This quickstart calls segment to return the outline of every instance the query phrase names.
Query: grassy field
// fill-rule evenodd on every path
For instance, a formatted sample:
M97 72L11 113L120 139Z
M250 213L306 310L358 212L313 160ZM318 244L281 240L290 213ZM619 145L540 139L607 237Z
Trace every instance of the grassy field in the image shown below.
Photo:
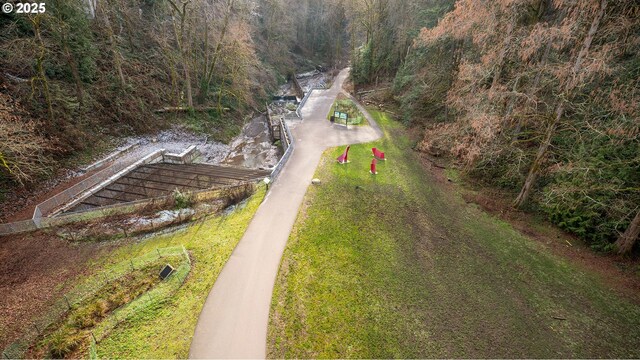
M137 312L120 325L108 336L97 344L97 356L101 358L186 358L200 311L217 277L248 225L264 196L264 189L262 186L248 201L245 206L227 215L219 216L196 222L186 229L172 234L144 239L130 246L126 246L90 266L103 269L107 269L115 264L149 253L153 253L159 248L184 245L190 255L192 263L190 273L182 287L171 296L163 301L157 301Z
M316 173L323 182L322 186L310 187L283 257L272 302L267 355L278 358L349 358L550 357L640 357L640 307L614 295L597 276L553 255L540 243L523 236L509 225L464 202L460 195L438 184L423 169L410 149L411 144L402 127L381 113L371 112L386 133L382 139L371 144L351 146L350 164L338 166L334 160L343 149L331 149L326 152ZM379 163L377 177L368 173L372 145L384 151L389 161Z

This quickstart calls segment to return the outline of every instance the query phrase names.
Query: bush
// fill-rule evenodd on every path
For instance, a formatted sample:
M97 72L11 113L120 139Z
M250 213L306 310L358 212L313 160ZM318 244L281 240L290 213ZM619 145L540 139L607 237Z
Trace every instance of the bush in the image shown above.
M175 189L172 195L173 197L174 205L176 209L183 209L192 207L194 203L193 194L189 192L183 192L179 191L181 190Z
M295 104L291 103L287 103L285 106L287 110L291 111L295 111L297 108L297 106Z
M47 140L38 134L38 125L34 122L24 118L25 112L17 101L8 95L0 93L0 177L8 178L15 182L22 183L32 181L35 177L48 173L50 160L45 154L48 149Z
M531 162L530 154L508 144L502 143L496 143L487 147L480 157L469 170L468 174L489 184L513 191L518 191L524 181L527 169L527 165Z
M96 325L99 320L103 318L109 310L109 304L101 299L97 301L92 303L87 306L77 310L71 320L71 324L73 324L76 328L83 329L90 328Z
M615 182L609 184L600 182L595 179L586 179L578 177L557 176L544 189L541 205L551 221L563 229L577 235L583 239L593 248L597 250L609 250L610 246L628 226L636 212L635 208L640 200L637 195L629 194L624 194L619 186L614 186Z

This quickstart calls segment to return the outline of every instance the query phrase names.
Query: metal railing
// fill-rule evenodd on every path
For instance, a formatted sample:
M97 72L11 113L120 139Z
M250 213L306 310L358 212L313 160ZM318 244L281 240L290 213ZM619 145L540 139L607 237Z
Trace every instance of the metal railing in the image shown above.
M296 113L298 117L298 118L302 119L301 110L302 108L306 103L311 94L317 88L311 88L305 95L301 101L296 109Z
M68 206L80 200L85 195L97 191L99 186L106 186L107 182L111 180L134 167L144 163L152 162L165 157L172 162L191 162L198 154L196 146L192 146L180 154L172 154L168 153L163 149L158 150L136 161L125 161L114 164L107 168L102 170L53 196L36 206L33 215L31 219L8 223L0 224L0 236L31 231L41 228L61 224L47 216L64 205Z
M99 177L93 185L85 185L85 187L76 189L76 185L56 195L47 201L36 206L36 212L40 208L41 214L54 215L71 208L92 194L114 182L127 173L131 171L140 165L152 163L159 160L164 156L165 150L161 149L156 151L133 163L123 168L118 166L119 171L111 171ZM40 225L36 220L34 215L34 221L36 225ZM105 178L106 174L111 175Z
M284 153L282 157L272 171L271 176L272 181L275 181L294 150L295 146L293 141L293 137L289 128L283 118L279 118L280 133L282 134L281 139L281 143L283 147Z

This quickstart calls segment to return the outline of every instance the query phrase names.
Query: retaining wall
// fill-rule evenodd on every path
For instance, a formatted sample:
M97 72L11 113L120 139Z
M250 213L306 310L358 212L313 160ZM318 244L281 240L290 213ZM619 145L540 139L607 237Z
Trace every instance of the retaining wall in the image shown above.
M284 119L280 118L279 120L280 124L280 132L285 136L282 136L281 143L283 147L284 153L282 157L272 171L271 176L270 175L272 181L275 181L294 150L295 146L291 132Z
M36 230L38 227L33 219L29 219L27 220L19 221L10 223L0 224L0 235L4 235L9 234L24 232Z
M88 166L84 168L81 169L86 172L97 168L109 162L110 162L123 155L138 147L140 142L136 142L136 143L129 145L122 149L112 154L107 157Z
M306 103L311 94L314 90L316 90L317 89L313 88L308 92L307 92L301 101L296 109L296 113L299 118L302 119L301 110L302 108Z
M111 177L121 172L135 162L123 162L117 163L81 181L57 194L36 206L33 217L37 225L37 219L48 215L56 209L66 204L82 193ZM157 154L159 157L161 154Z
M113 164L109 167L100 171L46 200L36 206L33 214L32 219L14 222L10 223L0 224L0 236L17 233L31 231L58 223L47 217L57 210L67 208L73 204L95 192L101 188L108 185L109 181L114 181L123 174L144 163L148 163L160 161L164 158L174 163L191 163L198 155L197 146L193 145L180 154L174 154L168 153L163 149L154 152L135 162L122 162ZM60 216L57 218L62 218L65 216Z
M165 149L160 149L148 155L109 177L87 190L87 189L77 194L52 211L46 212L49 215L54 216L71 208L110 184L114 182L141 165L161 162L165 155ZM41 205L38 205L37 209Z
M193 162L201 153L197 150L197 145L192 145L180 154L163 153L162 157L162 161L166 163L182 164L189 163Z
M121 204L114 204L101 207L97 209L89 209L59 216L52 218L43 218L43 222L41 227L45 227L58 226L84 220L94 219L123 214L133 213L148 206L152 206L156 204L162 204L171 199L173 195L166 195L158 197L139 200ZM241 188L251 182L243 182L245 183L234 185L230 185L213 189L205 189L189 193L194 197L195 202L201 202L213 199L219 198L224 191L232 190L237 188Z
M292 76L292 81L294 89L299 97L304 97L305 94L297 78L296 77L295 72Z
M4 235L36 230L40 228L44 228L63 225L85 220L96 219L123 214L133 213L146 207L164 203L170 199L173 195L167 195L159 197L139 200L122 204L115 204L94 209L89 209L82 211L62 215L55 217L42 217L37 227L32 219L8 224L0 224L0 235ZM220 188L200 190L192 193L196 202L202 202L220 197L224 191L232 190L236 188L241 188L251 182L245 182L241 184L225 186Z

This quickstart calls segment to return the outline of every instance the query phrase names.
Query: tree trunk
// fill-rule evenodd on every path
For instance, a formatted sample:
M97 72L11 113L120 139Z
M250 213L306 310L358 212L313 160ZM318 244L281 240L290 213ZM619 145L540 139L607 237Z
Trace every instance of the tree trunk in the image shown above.
M633 248L640 234L640 212L638 212L635 217L632 221L627 229L618 239L615 243L615 246L619 254L624 254L630 252Z
M185 87L188 107L193 108L193 101L189 66L188 55L188 50L185 44L185 34L184 36L187 6L189 2L182 2L182 9L173 1L170 0L169 3L177 14L180 16L179 31L174 21L172 21L175 38L177 44L184 75Z
M521 75L518 75L515 80L512 89L512 94L509 98L509 100L507 103L503 117L503 123L506 123L507 121L510 117L517 101L517 98L515 94L518 88L519 80L520 82ZM519 124L518 122L518 126L519 128Z
M120 84L123 88L126 84L126 81L123 73L121 61L121 57L120 53L117 48L117 44L113 30L108 13L104 10L102 6L99 6L100 11L104 21L108 36L112 54L113 56L114 66L117 73Z
M29 16L29 19L33 25L34 33L39 45L39 53L36 59L36 67L38 71L38 77L32 79L32 89L35 80L39 81L41 84L47 106L48 115L51 122L56 124L56 129L60 131L64 131L64 127L60 120L54 117L51 94L50 92L49 85L44 68L44 64L46 51L46 47L41 35L40 21L42 16L36 15L33 17Z
M504 39L502 48L499 54L497 62L495 66L495 72L492 83L491 87L492 89L499 84L501 78L502 72L502 68L504 64L504 60L512 39L512 34L514 26L514 20L510 20L507 28L506 35L505 39Z
M542 71L537 71L537 73L533 83L529 88L527 92L527 99L532 98L536 91L539 85L541 79ZM539 63L538 68L543 68L546 64L549 56L552 42L548 40L545 50ZM520 134L522 129L523 121L522 119L518 119L515 126L511 139L512 142L515 142ZM516 97L512 97L510 101L502 121L506 121L510 117L514 107L516 105L517 99ZM516 92L516 87L518 82L516 81L513 91Z
M184 30L186 14L186 3L183 6L183 12L181 16L180 30L179 35L176 31L176 37L178 44L181 57L182 66L184 75L186 96L187 98L187 103L188 107L193 107L193 102L191 84L189 65L188 58L188 52L185 45L184 40Z
M208 71L206 71L205 76L206 81L202 82L200 92L199 101L204 102L208 93L209 87L211 83L216 64L219 57L226 34L234 4L235 0L228 0L226 12L223 22L223 27L221 31L220 37L216 45L213 55L212 60L208 67Z
M548 149L551 143L551 139L558 125L564 111L564 104L560 104L556 112L556 116L553 122L549 125L545 134L545 137L538 150L535 158L530 168L524 184L519 194L514 202L514 206L517 208L521 207L528 199L537 179Z
M554 120L548 127L543 142L541 143L535 158L531 166L524 184L519 194L514 202L514 207L519 208L527 201L538 177L543 160L550 145L552 137L564 113L565 105L564 100L574 87L580 71L582 62L587 55L594 36L598 29L600 22L604 16L607 4L607 0L601 0L600 8L593 20L590 28L574 64L570 77L565 84L564 91L565 96L562 96L560 101L556 109L556 115Z
M186 56L183 55L183 63L185 82L187 101L187 105L191 108L193 108L193 104L192 89L190 75L188 63L186 59L185 60Z
M63 38L64 43L63 47L64 51L64 55L65 59L71 70L72 76L74 80L76 91L76 95L81 106L83 103L83 89L78 67L77 63L71 52L67 43L66 42L66 35L64 39Z

